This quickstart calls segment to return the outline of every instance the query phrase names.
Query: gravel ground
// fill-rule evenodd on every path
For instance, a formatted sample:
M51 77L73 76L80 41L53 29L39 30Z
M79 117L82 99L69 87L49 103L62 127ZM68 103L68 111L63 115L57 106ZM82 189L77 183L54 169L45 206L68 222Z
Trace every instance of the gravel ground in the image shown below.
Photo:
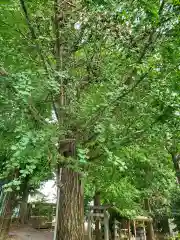
M38 231L34 229L30 228L24 228L20 229L15 229L10 232L10 236L12 236L11 240L12 239L23 240L53 240L53 232L51 231Z

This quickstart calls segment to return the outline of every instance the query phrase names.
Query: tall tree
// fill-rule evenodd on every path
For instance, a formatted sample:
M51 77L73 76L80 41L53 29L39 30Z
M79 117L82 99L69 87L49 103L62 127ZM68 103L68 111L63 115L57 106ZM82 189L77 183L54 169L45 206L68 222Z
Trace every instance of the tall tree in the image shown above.
M143 1L129 1L122 2L102 1L33 1L26 3L22 0L16 1L8 5L3 5L0 18L3 24L0 29L3 40L1 46L1 57L3 65L9 75L2 71L2 87L0 94L2 102L1 109L3 123L1 127L6 138L2 140L10 161L6 162L3 171L3 176L8 176L12 170L20 173L15 182L20 181L36 169L39 163L39 159L44 159L44 165L48 164L50 159L52 166L58 165L61 174L58 185L60 189L61 199L59 210L59 216L58 238L72 240L83 239L83 198L82 173L93 178L92 169L97 166L102 170L102 174L107 173L107 169L123 169L125 165L118 150L123 148L128 151L138 145L141 141L145 142L160 137L159 132L167 128L167 123L177 109L173 86L177 83L177 59L171 62L166 61L169 50L178 58L179 56L176 49L178 45L178 16L179 6L167 1L151 1L147 3ZM131 188L133 193L132 200L143 187L136 188L126 177L125 180ZM7 138L13 139L13 133L15 141L11 141L8 147ZM109 187L114 188L118 184L114 182ZM52 118L52 111L55 116L56 122ZM5 134L8 128L10 135ZM115 180L119 177L117 173Z

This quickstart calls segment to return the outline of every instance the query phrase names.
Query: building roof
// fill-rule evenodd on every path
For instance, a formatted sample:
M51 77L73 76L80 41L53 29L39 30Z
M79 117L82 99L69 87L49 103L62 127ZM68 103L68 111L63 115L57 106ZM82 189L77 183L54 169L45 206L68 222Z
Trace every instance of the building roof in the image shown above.
M152 221L152 218L151 217L143 216L136 216L134 219L134 220L139 221L144 221L148 222Z

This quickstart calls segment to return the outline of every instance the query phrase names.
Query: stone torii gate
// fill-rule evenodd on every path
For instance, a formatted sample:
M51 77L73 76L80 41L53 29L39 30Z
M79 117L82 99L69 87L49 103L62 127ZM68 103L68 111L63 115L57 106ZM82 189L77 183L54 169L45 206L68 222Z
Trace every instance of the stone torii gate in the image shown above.
M88 215L88 240L93 240L93 232L92 225L95 221L99 220L101 225L102 223L104 226L104 240L109 240L109 215L108 210L109 206L92 206L91 208L90 206L90 211Z

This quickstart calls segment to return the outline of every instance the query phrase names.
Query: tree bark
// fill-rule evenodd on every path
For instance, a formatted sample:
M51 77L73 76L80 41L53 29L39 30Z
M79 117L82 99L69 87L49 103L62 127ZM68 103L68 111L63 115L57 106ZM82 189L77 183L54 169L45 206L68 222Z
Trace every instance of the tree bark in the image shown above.
M83 187L81 181L81 177L79 173L72 169L67 166L68 157L72 157L75 162L76 156L75 150L76 148L75 143L75 139L71 140L67 140L69 139L68 133L60 143L59 150L60 155L64 155L65 159L65 166L60 165L61 171L60 180L58 185L59 189L59 194L58 214L57 218L58 223L57 228L57 236L55 233L55 238L59 240L84 240L84 204ZM54 10L55 16L54 20L55 46L56 72L67 71L67 63L71 54L69 44L71 40L74 41L74 36L71 26L73 26L71 23L73 18L75 9L76 3L71 0L69 1L54 0ZM66 90L68 79L57 76L57 81L60 85L59 94L53 97L53 107L57 117L58 121L61 126L67 126L66 120L68 122L67 115L68 109L65 108L70 104L68 95Z
M26 224L27 222L27 217L28 205L29 189L27 185L29 184L26 184L26 188L24 188L23 194L20 206L20 210L19 215L20 219L19 219L21 224Z
M76 172L71 169L66 167L67 168L62 168L61 175L60 197L59 210L59 223L57 237L58 240L83 240L84 238L84 220L83 191L83 187L81 181L80 174Z
M147 240L154 240L155 238L154 233L153 222L151 221L149 222L147 222ZM145 208L150 214L151 210L149 202L149 199L145 199L144 202Z
M100 220L97 219L95 222L95 240L101 240L101 236L100 225ZM94 206L99 206L101 205L100 200L100 192L98 191L95 192L94 201ZM96 209L95 211L97 212Z
M14 198L14 193L7 193L4 197L3 208L0 224L0 240L7 240L7 238L10 228L11 220L14 204L15 196Z
M28 204L29 188L29 176L27 176L24 180L24 181L21 186L21 191L20 191L22 196L21 201L19 215L19 220L21 224L26 224L27 222L27 218Z
M178 153L174 153L172 152L171 154L174 167L174 169L176 173L177 181L179 185L180 183L180 167L179 163L180 159L180 154Z

